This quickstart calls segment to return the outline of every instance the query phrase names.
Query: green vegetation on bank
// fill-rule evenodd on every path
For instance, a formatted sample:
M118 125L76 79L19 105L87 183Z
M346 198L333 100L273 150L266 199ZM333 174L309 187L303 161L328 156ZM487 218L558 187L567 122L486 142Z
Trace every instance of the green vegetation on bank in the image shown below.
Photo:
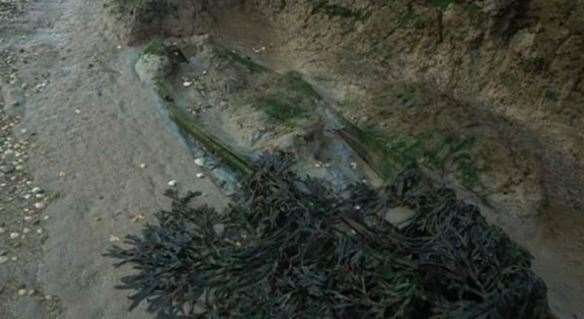
M313 14L321 14L326 15L330 17L335 17L348 18L358 20L364 20L369 16L362 10L353 10L338 4L331 3L331 1L327 0L312 0L312 9Z
M480 165L473 152L476 145L475 137L463 137L447 136L434 131L416 135L396 134L389 134L373 129L363 129L352 126L339 132L344 139L355 149L382 178L391 182L402 170L417 167L424 167L432 171L442 174L452 173L461 184L470 189L480 186L480 173L488 168Z

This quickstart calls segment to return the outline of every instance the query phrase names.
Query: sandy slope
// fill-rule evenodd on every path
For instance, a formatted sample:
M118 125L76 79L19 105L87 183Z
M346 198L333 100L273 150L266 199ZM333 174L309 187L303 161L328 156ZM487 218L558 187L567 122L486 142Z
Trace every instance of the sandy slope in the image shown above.
M10 38L17 47L38 53L33 60L19 68L19 72L25 79L41 73L49 73L46 88L39 93L32 93L26 99L23 127L37 134L36 145L31 151L31 172L35 180L45 188L61 195L46 211L50 218L46 227L49 235L37 260L38 278L46 293L59 297L64 313L58 318L149 318L140 309L128 315L126 293L113 288L122 273L111 268L112 261L101 256L114 239L139 229L139 224L132 217L144 215L147 221L157 208L165 207L167 202L162 195L169 181L176 179L180 190L196 189L207 193L205 200L220 205L226 201L208 179L195 179L197 168L188 149L162 111L152 90L142 86L133 71L134 50L118 47L119 43L111 37L101 21L102 2L85 0L44 0L31 4L26 15L10 27L24 33L24 37ZM29 303L14 308L12 318L39 318L48 316L32 297Z

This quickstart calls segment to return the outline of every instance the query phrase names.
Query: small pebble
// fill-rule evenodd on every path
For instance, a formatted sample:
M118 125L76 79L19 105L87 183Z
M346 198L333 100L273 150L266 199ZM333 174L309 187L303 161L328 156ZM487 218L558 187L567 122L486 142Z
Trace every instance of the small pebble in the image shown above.
M37 228L37 234L42 234L43 233L43 229L39 228L38 230Z
M198 158L194 160L195 164L198 166L203 167L205 164L205 162L204 158Z
M193 83L189 81L185 81L184 83L183 81L183 86L186 87L190 87Z
M17 256L13 256L11 259L11 261L15 262L16 260L17 262L18 258Z
M27 290L25 289L19 289L18 292L18 296L25 296L27 294Z
M37 209L43 209L44 207L44 203L40 202L38 202L34 204L34 207Z
M140 166L141 169L145 169L146 168L146 164L145 163L141 163Z
M30 229L28 228L24 228L23 231L24 234L26 234L30 233Z
M75 113L78 114L82 113L81 112L79 109L75 109Z
M12 234L11 232L9 236L11 240L12 238L13 240L18 238L20 235L20 234L16 232L12 232Z
M47 215L43 217L43 220L47 220L51 217Z
M168 186L171 187L175 187L177 185L177 181L176 180L172 180L168 182Z
M201 179L205 177L206 176L202 173L197 173L196 176L197 178Z
M119 237L114 235L110 235L109 241L112 242L119 242L120 240L120 238Z

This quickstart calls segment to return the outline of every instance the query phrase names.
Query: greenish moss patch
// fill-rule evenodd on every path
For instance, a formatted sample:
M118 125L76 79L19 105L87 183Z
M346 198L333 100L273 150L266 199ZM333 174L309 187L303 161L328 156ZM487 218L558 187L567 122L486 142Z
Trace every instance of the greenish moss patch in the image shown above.
M296 72L289 72L283 75L279 75L275 80L270 79L265 89L259 95L254 97L256 100L251 102L258 108L262 110L269 118L277 121L283 123L293 124L293 120L310 118L316 106L316 102L322 98L309 83L302 79L301 75Z
M167 48L164 43L161 40L157 39L152 41L144 48L143 54L160 55L158 56L166 55L167 53Z
M388 134L376 129L368 128L362 129L354 127L344 133L346 138L349 133L348 142L358 153L365 157L365 159L384 180L391 181L405 169L422 166L434 171L443 172L450 169L462 185L471 189L480 185L480 173L486 170L486 167L481 167L475 157L473 151L476 146L476 139L472 137L460 137L446 136L437 132L430 132L418 135L394 134Z
M430 0L429 3L434 6L442 10L446 10L451 4L455 3L455 0Z

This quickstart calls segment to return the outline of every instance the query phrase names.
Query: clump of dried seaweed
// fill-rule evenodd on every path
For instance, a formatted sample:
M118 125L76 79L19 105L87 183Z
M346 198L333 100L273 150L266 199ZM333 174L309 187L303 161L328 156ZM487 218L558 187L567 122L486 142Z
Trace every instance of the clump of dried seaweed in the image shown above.
M124 278L120 288L136 291L131 297L133 307L146 300L150 311L164 318L546 318L548 311L545 285L530 269L530 256L497 228L487 224L476 208L458 201L451 190L435 188L416 172L404 173L392 186L377 192L362 184L355 185L342 194L332 191L324 182L309 178L299 178L291 169L291 160L283 156L264 156L255 167L255 173L245 181L241 202L220 213L206 206L193 208L188 202L199 193L192 193L183 198L169 192L174 201L171 210L157 213L158 225L147 225L140 236L127 236L127 249L115 246L106 254L121 261L116 266L127 264L134 266L136 272ZM416 210L418 214L407 227L398 229L380 217L388 208L406 205Z

